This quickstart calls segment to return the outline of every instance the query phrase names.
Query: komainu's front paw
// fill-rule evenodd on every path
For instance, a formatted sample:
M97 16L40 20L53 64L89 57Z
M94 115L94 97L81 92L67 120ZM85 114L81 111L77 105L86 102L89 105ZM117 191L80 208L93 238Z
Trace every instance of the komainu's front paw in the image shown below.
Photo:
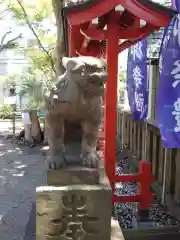
M100 158L95 150L94 152L88 153L82 153L80 157L83 165L89 168L98 168L99 164Z
M50 169L58 169L62 168L66 166L66 162L64 156L63 158L62 154L58 154L57 156L52 156L54 157L49 156L47 159L48 167Z

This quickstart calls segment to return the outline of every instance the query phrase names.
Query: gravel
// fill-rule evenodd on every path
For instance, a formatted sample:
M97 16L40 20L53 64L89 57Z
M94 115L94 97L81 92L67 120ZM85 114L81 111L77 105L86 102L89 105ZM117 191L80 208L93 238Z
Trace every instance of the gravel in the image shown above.
M116 203L114 204L115 214L117 215L121 228L126 229L135 227L137 213L138 211L138 203ZM180 225L180 223L173 217L169 213L166 208L156 196L155 198L149 210L150 210L150 217L152 221L153 226L160 227L172 225ZM115 193L117 196L120 195L134 195L136 194L138 190L138 186L136 182L128 182L126 183L117 183L115 187ZM129 162L127 158L123 158L125 159L119 159L116 170L116 174L119 175L130 173L130 166L128 162Z

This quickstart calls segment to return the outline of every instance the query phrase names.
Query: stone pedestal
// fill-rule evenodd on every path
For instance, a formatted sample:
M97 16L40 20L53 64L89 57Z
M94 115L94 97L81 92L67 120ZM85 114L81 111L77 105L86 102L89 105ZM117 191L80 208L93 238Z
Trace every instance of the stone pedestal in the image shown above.
M99 170L95 169L89 169L82 167L70 167L66 169L56 170L48 170L47 175L48 186L38 187L36 190L36 239L39 240L111 240L124 240L123 236L116 220L112 220L111 215L112 211L111 188L105 173L102 160Z
M111 224L111 198L110 189L108 188L97 185L71 185L73 186L55 187L43 187L37 188L37 200L36 204L37 212L36 222L37 226L37 240L48 240L52 239L71 240L97 240L101 239L106 240L110 240L111 230L110 228Z
M91 169L83 167L68 167L63 169L53 170L49 169L47 172L47 184L53 186L62 186L69 185L82 184L86 184L91 185L100 183L99 182L99 171L96 169Z

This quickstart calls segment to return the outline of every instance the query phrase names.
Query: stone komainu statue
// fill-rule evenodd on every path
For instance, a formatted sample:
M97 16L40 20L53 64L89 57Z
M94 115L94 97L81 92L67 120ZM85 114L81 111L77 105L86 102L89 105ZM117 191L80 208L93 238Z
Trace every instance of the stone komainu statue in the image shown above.
M78 123L81 128L81 132L82 136L81 141L81 149L80 160L83 165L94 168L97 167L98 160L98 156L96 153L96 146L99 128L102 118L103 109L102 108L103 102L102 98L104 93L104 87L107 77L107 68L105 63L103 60L93 57L77 57L69 58L63 57L62 63L66 71L63 75L59 76L57 81L50 91L45 92L44 97L46 110L45 117L47 138L49 146L49 151L48 162L50 168L59 168L64 166L67 162L64 157L64 153L66 150L66 146L64 143L64 138L68 127L67 126L66 122L73 123ZM69 134L69 138L71 138L71 131Z

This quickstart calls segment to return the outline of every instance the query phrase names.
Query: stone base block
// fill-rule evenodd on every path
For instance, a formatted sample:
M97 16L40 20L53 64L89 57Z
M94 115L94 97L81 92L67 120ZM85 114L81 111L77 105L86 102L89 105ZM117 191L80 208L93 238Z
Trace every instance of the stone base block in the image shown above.
M98 169L93 169L82 167L69 167L62 169L58 169L54 170L50 169L47 171L47 184L53 186L63 186L67 185L84 184L91 185L100 183L99 182L99 174Z
M36 239L39 240L111 240L111 215L112 209L111 194L111 190L109 186L101 185L70 185L72 186L51 187L53 186L38 187L36 190L36 194L37 198L36 203Z
M153 227L148 227L145 223L144 227L141 222L141 225L136 229L125 229L123 230L124 238L127 240L171 240L169 239L175 240L179 240L180 238L179 227L177 226L171 226L157 227L151 226Z

